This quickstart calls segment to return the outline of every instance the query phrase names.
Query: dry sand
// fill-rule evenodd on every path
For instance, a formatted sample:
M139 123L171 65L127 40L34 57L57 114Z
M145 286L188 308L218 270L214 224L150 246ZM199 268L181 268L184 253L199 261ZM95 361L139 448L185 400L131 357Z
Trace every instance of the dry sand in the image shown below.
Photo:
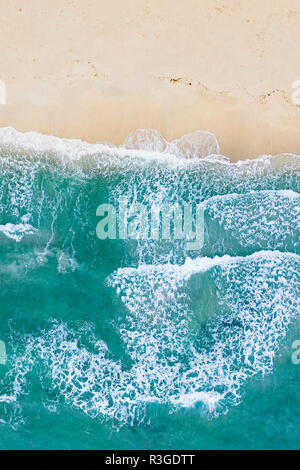
M294 152L300 153L300 107L292 102L292 83L300 77L300 0L109 0L0 0L0 78L6 84L6 104L0 105L0 126L10 125L22 131L32 130L63 137L81 138L90 142L109 141L119 145L134 128L157 128L169 141L195 129L206 129L216 134L223 152L234 160L266 153Z

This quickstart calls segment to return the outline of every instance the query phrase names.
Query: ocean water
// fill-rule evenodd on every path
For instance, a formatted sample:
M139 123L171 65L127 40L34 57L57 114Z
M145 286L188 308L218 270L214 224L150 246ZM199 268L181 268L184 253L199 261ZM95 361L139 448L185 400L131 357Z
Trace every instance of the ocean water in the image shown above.
M299 304L300 270L300 157L292 154L265 155L255 159L232 163L222 155L215 137L208 132L197 132L169 143L154 130L131 133L122 147L47 137L35 133L21 134L10 128L0 129L0 426L0 449L296 449L300 443L300 398L299 387L300 369L294 347L295 341L300 340ZM98 205L108 203L117 208L120 196L149 208L165 204L200 205L204 212L204 243L200 249L188 250L184 240L144 239L99 239L96 234Z

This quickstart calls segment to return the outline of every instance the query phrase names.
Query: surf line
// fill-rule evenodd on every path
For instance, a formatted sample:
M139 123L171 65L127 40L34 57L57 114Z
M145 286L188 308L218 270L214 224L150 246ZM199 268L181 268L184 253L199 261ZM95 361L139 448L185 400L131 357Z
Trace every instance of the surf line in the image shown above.
M121 196L119 197L117 209L113 204L106 203L99 205L96 211L96 217L103 217L98 223L96 229L96 234L100 240L110 239L114 240L119 239L124 240L128 239L143 240L171 240L173 235L173 240L186 240L186 250L199 250L203 247L204 241L204 208L203 204L197 204L194 212L192 205L184 203L183 206L177 203L173 204L153 204L149 207L141 203L137 202L129 205L127 197Z

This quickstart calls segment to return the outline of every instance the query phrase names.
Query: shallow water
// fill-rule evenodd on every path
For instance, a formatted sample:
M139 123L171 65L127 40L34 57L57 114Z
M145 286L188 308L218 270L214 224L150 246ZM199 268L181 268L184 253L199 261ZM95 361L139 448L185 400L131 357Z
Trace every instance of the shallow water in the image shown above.
M224 156L210 153L220 151L212 135L200 133L166 144L154 133L132 135L121 148L99 144L94 145L43 136L33 133L22 135L11 129L0 129L0 306L0 340L5 342L7 361L0 365L0 448L95 448L110 449L165 448L170 449L299 448L299 366L292 362L293 342L300 338L299 301L300 157L295 155L263 156L254 160L231 163ZM100 239L96 236L97 206L107 202L117 207L120 196L126 196L130 204L139 202L149 209L155 204L201 205L204 211L204 244L199 250L188 250L185 240L140 240Z

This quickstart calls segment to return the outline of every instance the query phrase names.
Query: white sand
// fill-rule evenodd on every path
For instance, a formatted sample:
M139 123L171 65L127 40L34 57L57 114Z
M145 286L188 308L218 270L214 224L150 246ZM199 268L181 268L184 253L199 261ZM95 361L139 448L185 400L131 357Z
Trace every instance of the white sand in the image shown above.
M9 0L0 0L0 78L6 85L6 104L0 104L0 126L10 125L22 131L33 130L63 137L81 138L92 142L109 140L119 145L134 128L157 128L169 141L195 129L206 129L216 134L223 153L234 159L256 156L263 153L300 152L300 107L292 102L292 83L300 78L300 0L135 0Z

